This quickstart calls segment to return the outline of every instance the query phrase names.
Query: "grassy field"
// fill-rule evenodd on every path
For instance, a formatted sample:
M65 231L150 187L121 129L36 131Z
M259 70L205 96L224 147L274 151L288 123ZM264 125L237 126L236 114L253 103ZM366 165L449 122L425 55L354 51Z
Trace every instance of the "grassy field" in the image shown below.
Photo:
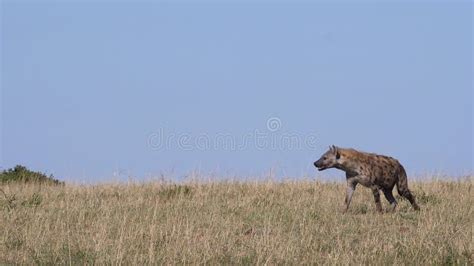
M356 190L350 210L347 214L342 213L345 184L324 183L307 181L283 182L195 182L176 184L159 182L128 184L110 184L91 186L68 185L62 186L23 185L17 184L1 185L0 198L1 217L0 224L0 264L59 264L132 264L155 263L189 264L204 263L273 264L278 263L299 264L303 263L336 264L473 264L473 205L472 179L457 182L412 182L410 185L422 209L416 213L406 201L397 196L399 205L396 213L376 214L371 190L361 187ZM384 200L384 209L389 204Z

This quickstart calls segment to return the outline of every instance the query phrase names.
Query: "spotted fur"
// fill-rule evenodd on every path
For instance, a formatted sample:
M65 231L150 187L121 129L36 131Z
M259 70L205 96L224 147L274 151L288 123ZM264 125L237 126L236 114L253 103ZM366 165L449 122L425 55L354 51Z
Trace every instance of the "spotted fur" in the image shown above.
M408 188L408 184L406 172L403 166L395 159L391 157L377 154L358 151L354 149L350 149L340 148L333 145L328 151L321 156L322 157L313 164L321 171L330 168L336 168L346 172L346 177L347 185L345 201L345 211L348 210L352 197L352 195L357 185L360 184L371 189L373 193L377 211L382 212L382 206L380 200L380 192L381 190L391 206L391 211L395 210L397 203L392 193L393 188L396 184L399 195L409 200L415 210L420 210L416 202L415 198Z

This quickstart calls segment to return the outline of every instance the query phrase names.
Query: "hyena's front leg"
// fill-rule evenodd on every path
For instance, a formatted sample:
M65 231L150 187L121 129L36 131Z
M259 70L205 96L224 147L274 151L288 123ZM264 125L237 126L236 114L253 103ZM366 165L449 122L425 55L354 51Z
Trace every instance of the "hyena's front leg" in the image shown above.
M346 213L349 208L352 198L352 196L355 190L357 183L355 180L351 179L347 179L347 184L345 200L345 208L343 212Z
M373 193L376 206L376 210L379 212L383 212L382 207L380 199L379 187L375 186L372 186L371 188Z

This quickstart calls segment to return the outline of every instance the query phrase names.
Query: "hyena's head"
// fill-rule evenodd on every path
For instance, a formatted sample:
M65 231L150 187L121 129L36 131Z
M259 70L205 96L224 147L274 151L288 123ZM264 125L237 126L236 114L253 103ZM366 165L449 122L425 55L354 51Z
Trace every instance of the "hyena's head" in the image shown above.
M333 145L331 146L330 146L328 151L323 154L316 162L314 162L315 167L317 167L319 171L325 170L326 169L335 167L338 163L338 161L340 158L340 154L337 147Z

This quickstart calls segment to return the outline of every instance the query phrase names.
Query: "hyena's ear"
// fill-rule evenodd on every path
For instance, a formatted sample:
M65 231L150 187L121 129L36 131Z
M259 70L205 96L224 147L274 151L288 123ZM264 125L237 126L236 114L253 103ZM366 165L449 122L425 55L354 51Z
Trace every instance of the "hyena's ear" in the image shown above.
M339 159L341 155L340 154L338 147L337 147L334 145L332 145L332 150L335 155L336 155L336 159Z

